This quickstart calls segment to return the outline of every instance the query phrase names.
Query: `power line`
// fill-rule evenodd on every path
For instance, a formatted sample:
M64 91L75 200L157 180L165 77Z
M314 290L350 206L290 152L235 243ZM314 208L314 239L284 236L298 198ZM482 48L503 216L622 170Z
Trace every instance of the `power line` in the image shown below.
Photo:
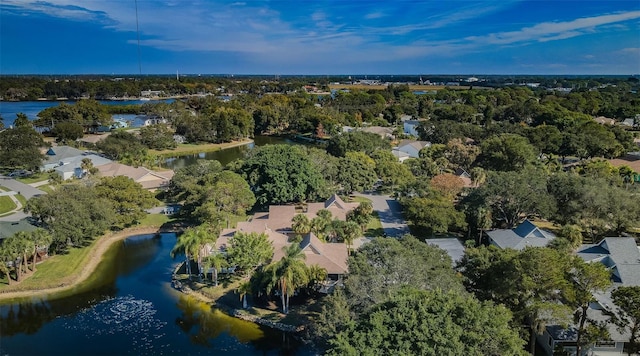
M133 0L135 1L135 8L136 22L137 42L138 63L139 65L139 74L142 75L141 65L141 61L140 42L140 34L139 30L138 13L138 9L137 0Z

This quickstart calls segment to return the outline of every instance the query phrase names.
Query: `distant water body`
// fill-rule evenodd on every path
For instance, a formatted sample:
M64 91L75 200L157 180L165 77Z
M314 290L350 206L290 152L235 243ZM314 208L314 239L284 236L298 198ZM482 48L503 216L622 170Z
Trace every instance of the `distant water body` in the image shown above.
M74 101L26 101L14 102L0 101L0 115L2 116L4 124L8 127L12 125L18 113L24 113L31 120L36 120L38 113L47 108L57 106L62 102L73 105ZM174 99L167 99L160 101L125 100L121 101L98 101L101 103L107 105L138 105L146 103L155 103L164 101L169 103L174 101ZM113 115L114 118L122 117L126 119L131 119L134 115Z

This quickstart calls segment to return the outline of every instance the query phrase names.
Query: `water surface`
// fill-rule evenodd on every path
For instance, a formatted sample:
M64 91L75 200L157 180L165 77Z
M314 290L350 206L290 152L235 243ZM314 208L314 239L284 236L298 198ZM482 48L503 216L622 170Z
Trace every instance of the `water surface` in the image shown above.
M0 354L5 355L177 355L213 354L218 355L286 354L313 354L310 349L288 334L230 317L204 303L175 291L170 284L172 270L183 257L173 260L168 256L176 240L175 234L162 234L159 238L152 235L134 236L117 244L110 249L96 271L92 282L78 288L73 295L64 297L51 296L43 298L37 298L7 305L0 305Z

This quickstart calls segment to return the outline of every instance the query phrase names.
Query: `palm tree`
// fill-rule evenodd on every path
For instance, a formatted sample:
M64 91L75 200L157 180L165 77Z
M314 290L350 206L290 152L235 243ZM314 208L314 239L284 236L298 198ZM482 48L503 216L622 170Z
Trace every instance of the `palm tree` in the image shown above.
M193 257L197 261L199 273L203 272L202 261L204 255L203 251L206 245L210 243L215 243L219 230L217 227L209 224L203 224L194 228L190 228L178 237L178 240L174 248L171 252L172 259L177 254L175 253L185 252L187 274L191 275L190 261Z
M8 285L11 285L12 279L10 273L11 270L8 265L9 262L15 263L17 256L10 243L5 240L4 242L0 244L0 271L6 275Z
M2 244L5 256L7 260L6 261L11 263L16 275L16 281L20 282L22 274L22 261L20 257L23 251L22 244L19 238L15 238L15 235L12 237L4 240Z
M307 234L311 231L311 222L307 216L308 215L302 214L298 214L293 217L292 222L292 228L294 232L295 233L299 236L301 236Z
M25 274L29 272L28 264L28 260L27 256L31 256L36 248L34 242L31 240L30 233L23 231L19 231L10 239L14 240L17 249L22 258L20 262L23 266Z
M350 255L352 245L354 240L361 234L360 226L356 223L352 221L346 223L343 227L342 231L344 236L342 236L344 241L347 246L348 252Z
M242 303L242 307L243 309L247 309L248 308L247 301L247 294L250 294L252 290L251 281L247 280L240 284L236 290L240 296L240 299Z
M288 313L289 307L289 299L294 293L297 288L305 286L309 283L308 269L304 262L305 256L300 248L298 244L293 244L284 247L285 256L279 261L267 266L265 271L271 278L267 284L267 293L271 293L274 287L278 288L280 295L284 314Z
M325 209L318 210L318 212L316 217L311 220L311 230L317 237L323 241L327 240L326 239L327 230L331 224L331 219L332 215L331 212Z
M327 270L324 268L316 264L308 266L307 271L309 279L308 288L311 289L315 289L316 286L327 279Z
M175 258L176 254L181 253L185 253L185 260L186 272L191 279L191 257L198 254L199 246L197 243L196 236L192 229L188 229L178 237L176 244L170 253L171 257Z
M226 266L227 262L226 258L223 254L215 251L212 255L207 256L204 260L204 267L205 279L206 277L206 272L209 268L213 269L211 278L214 282L215 286L218 286L218 272L221 268Z
M485 182L487 178L487 174L485 170L480 167L474 167L470 172L471 177L473 184L477 187Z
M31 241L33 242L34 246L32 262L32 271L35 271L36 269L37 251L43 249L47 249L51 243L53 239L51 235L44 229L38 228L30 233Z

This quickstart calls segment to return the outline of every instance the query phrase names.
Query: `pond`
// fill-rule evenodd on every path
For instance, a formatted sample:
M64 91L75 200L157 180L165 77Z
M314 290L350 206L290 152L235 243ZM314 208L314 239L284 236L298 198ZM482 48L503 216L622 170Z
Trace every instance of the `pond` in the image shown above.
M99 266L92 280L72 292L70 296L51 296L44 298L37 298L7 305L0 305L0 355L46 355L53 354L76 355L121 355L125 354L146 355L186 355L209 354L221 355L284 354L308 355L315 352L289 334L230 317L206 304L176 291L170 285L172 271L183 257L179 255L174 261L168 256L175 243L176 234L166 233L158 236L152 235L133 236L112 246Z
M199 159L213 160L217 160L224 166L233 161L244 157L254 147L272 144L296 144L295 142L285 138L270 136L257 136L253 138L254 142L249 144L230 148L218 151L198 153L198 154L181 156L173 158L168 158L165 162L163 166L174 170L193 164Z

